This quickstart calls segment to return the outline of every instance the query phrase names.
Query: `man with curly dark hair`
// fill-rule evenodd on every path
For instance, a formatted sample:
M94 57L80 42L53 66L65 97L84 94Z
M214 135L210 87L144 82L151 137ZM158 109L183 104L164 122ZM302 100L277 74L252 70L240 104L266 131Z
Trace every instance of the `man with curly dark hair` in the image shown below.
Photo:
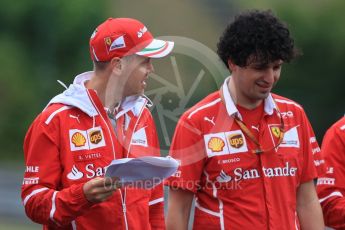
M279 80L283 63L290 61L299 55L287 26L269 11L250 11L241 14L227 27L218 44L218 55L231 72L231 76L226 79L220 90L211 94L183 114L177 126L169 154L180 161L179 171L165 183L170 186L168 208L167 225L168 229L187 229L193 197L196 196L194 223L194 229L314 229L323 229L324 225L321 211L313 181L324 169L319 147L312 128L302 107L294 101L272 93L272 89Z

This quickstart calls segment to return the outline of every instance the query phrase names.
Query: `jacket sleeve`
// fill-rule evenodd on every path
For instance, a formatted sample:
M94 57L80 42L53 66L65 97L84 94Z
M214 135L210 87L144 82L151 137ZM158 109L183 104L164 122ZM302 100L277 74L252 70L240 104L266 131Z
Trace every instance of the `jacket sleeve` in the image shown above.
M322 145L322 152L324 156L327 167L327 171L324 176L318 179L317 191L323 211L325 223L328 226L337 229L345 229L345 182L344 178L345 172L345 130L338 125L333 125L326 133Z
M59 148L60 137L58 124L52 122L48 125L41 121L40 115L30 127L24 141L24 153L26 168L23 181L21 194L22 200L27 216L35 222L46 225L61 226L69 224L78 216L85 212L92 204L86 200L82 188L83 184L78 184L61 190L61 177L63 166L60 161Z

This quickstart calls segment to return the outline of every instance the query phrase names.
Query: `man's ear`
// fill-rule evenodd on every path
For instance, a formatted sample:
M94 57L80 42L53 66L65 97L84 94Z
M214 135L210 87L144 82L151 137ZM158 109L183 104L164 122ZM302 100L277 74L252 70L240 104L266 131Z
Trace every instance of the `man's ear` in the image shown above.
M123 68L123 64L121 60L121 58L117 57L115 57L111 59L110 64L110 65L112 72L121 73L121 72Z
M236 70L237 66L236 63L235 65L231 59L228 59L228 67L231 72L234 72Z

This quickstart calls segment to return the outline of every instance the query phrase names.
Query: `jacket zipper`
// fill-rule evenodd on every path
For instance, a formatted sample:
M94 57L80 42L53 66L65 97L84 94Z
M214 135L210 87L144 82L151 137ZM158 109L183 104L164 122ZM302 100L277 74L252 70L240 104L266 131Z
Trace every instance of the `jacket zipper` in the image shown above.
M126 211L126 202L125 204L126 198L126 188L124 188L124 195L122 195L122 191L120 190L121 201L122 205L122 209L124 218L125 226L126 230L128 230L128 225Z
M112 136L111 130L108 125L108 124L105 119L100 112L94 102L91 96L87 90L87 92L88 94L91 101L92 101L93 105L96 109L106 126L110 137L113 151L113 158L116 159L116 157L114 143ZM126 208L125 199L123 199L123 198L121 190L119 190L120 194L121 204L122 202L122 207L123 211L124 219L126 230L128 230L128 226L126 212Z
M122 204L122 206L124 218L126 230L128 230L128 225L126 211L126 197L127 191L125 187L124 190L124 194L122 197L122 193L120 189L120 192ZM146 105L147 101L147 99L141 110L139 114L138 113L138 118L135 125L134 125L133 129L133 133L134 133L137 126L139 120ZM127 150L126 158L128 158L130 152L131 144L131 139L129 142L128 152ZM132 138L132 135L131 136Z
M92 101L93 105L94 106L101 117L107 128L109 135L111 139L113 152L113 158L116 159L114 143L112 137L110 129L107 122L98 109L93 100L91 96L87 90L87 92L88 94L91 101ZM124 188L124 195L123 197L121 189L120 191L120 195L122 206L123 213L126 230L128 230L128 224L126 212L126 188ZM134 132L142 113L147 103L147 98L144 105L143 105L141 110L138 116L136 123L133 128L133 132ZM131 140L129 146L126 157L127 159L130 151L131 142ZM113 130L115 134L115 130Z

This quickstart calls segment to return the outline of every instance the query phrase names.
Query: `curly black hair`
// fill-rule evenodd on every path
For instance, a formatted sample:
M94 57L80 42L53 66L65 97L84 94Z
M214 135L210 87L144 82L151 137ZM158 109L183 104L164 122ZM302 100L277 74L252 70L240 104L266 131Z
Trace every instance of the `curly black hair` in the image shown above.
M244 67L254 62L258 62L264 65L280 59L285 62L289 62L300 54L297 48L294 47L294 41L290 36L290 32L286 25L277 18L273 14L270 10L266 11L261 11L256 10L252 11L248 11L238 15L232 23L227 26L217 45L218 49L217 51L218 55L228 68L228 61L229 59L238 66Z

